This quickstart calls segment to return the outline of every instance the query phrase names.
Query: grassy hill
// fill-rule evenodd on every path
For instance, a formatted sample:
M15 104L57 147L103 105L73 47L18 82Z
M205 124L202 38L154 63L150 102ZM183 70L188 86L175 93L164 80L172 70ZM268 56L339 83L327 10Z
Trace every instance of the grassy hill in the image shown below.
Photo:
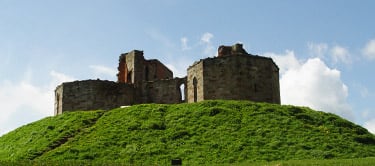
M46 118L19 128L5 135L0 138L0 160L7 161L36 160L44 161L71 160L88 160L96 162L106 161L130 163L161 164L169 163L171 159L180 158L186 163L194 164L211 163L228 163L260 161L311 159L351 158L375 157L375 136L362 127L333 114L316 111L304 107L286 106L245 101L205 101L200 103L167 105L159 104L145 104L124 108L120 108L109 111L92 111L67 113L58 116Z

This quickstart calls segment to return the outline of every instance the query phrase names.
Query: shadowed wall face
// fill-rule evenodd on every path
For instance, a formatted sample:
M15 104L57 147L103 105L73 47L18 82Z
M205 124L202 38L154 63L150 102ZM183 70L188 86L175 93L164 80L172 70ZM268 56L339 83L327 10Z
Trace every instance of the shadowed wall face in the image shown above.
M142 103L157 103L168 104L179 103L183 102L182 97L183 99L182 95L184 94L183 89L181 89L181 85L185 85L186 83L186 78L175 78L173 79L169 79L153 81L146 82L143 84L142 93L142 99L143 97Z
M143 51L133 50L133 51L121 55L119 59L118 73L117 76L119 83L129 83L134 84L139 87L143 81L152 81L164 79L169 79L173 78L173 72L169 70L166 66L159 61L155 59L149 60L145 60L143 55Z

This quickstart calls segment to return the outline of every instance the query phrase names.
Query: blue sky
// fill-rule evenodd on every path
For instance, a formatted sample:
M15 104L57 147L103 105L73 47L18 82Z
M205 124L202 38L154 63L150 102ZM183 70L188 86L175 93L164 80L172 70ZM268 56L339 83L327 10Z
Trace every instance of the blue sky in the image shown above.
M189 65L202 58L215 56L218 45L231 45L237 42L243 43L248 53L272 57L280 68L281 99L283 104L289 104L307 106L322 111L335 113L360 125L375 133L375 79L372 72L375 71L375 23L373 19L375 2L369 0L355 1L329 0L302 1L292 0L235 0L231 1L217 0L213 1L191 0L187 1L177 0L139 0L135 1L119 0L66 0L62 1L52 0L0 0L0 135L10 131L20 126L45 117L53 115L53 89L63 81L97 79L116 80L118 55L135 49L144 50L146 58L160 60L174 71L176 76L184 76Z

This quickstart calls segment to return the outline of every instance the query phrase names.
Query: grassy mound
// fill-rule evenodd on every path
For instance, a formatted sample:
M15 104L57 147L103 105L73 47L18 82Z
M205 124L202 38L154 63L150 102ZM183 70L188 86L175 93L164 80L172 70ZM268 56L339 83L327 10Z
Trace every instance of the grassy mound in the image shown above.
M242 101L205 101L200 103L167 105L157 104L145 104L108 111L76 112L68 113L54 117L49 117L22 127L0 138L0 160L45 160L52 161L63 160L116 161L125 163L162 164L169 164L171 159L178 158L182 159L184 163L194 164L211 163L226 163L260 161L315 159L348 158L375 157L375 136L371 134L365 129L333 114L316 111L302 107L288 106Z

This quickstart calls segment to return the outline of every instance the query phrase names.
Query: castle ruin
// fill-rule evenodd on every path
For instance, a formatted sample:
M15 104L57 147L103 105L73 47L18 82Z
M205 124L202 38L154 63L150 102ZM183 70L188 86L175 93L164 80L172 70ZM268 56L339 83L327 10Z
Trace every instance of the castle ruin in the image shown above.
M218 57L201 59L190 66L187 70L187 76L183 78L173 77L173 72L159 61L155 59L147 60L144 58L143 51L136 50L120 55L119 60L117 82L102 80L88 80L69 82L65 82L58 86L55 91L55 115L62 114L63 112L81 110L108 110L122 106L146 103L158 103L167 104L189 102L187 103L197 102L205 100L224 99L229 100L247 100L280 104L279 75L279 69L271 58L248 54L243 48L241 44L236 44L232 46L220 46L218 50Z

